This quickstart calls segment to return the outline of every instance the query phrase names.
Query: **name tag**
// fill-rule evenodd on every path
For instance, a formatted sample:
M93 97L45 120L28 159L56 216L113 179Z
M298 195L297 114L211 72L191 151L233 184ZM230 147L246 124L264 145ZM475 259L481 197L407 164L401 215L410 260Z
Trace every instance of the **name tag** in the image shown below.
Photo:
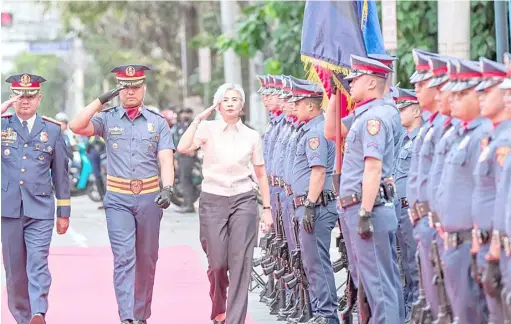
M109 134L112 135L122 135L124 129L117 126L116 127L110 128L109 129Z

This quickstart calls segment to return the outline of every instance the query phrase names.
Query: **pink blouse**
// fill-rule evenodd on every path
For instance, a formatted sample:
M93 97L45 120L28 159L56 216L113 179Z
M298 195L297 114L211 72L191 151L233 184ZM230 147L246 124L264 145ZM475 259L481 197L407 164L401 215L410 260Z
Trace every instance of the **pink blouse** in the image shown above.
M252 173L251 165L259 166L264 164L262 148L262 140L260 134L256 131L251 129L239 121L234 125L227 124L223 119L209 121L204 121L199 124L194 140L195 145L202 148L204 154L202 170L203 174L202 191L209 193L224 196L232 196L250 191L254 187L249 177Z

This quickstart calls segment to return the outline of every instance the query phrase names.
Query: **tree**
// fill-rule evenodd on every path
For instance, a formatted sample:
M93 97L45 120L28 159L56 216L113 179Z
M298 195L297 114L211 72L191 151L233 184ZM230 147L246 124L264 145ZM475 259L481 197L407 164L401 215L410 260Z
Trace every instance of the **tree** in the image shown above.
M216 45L221 52L231 48L240 56L247 57L252 57L259 51L263 51L266 57L265 64L266 73L275 74L286 74L303 77L304 71L300 56L301 34L305 1L265 1L254 4L243 9L238 24L235 38L230 38L225 35L221 35L217 38Z
M146 102L163 108L174 102L180 102L182 98L181 69L181 47L178 35L179 29L181 2L158 2L154 1L134 2L130 1L112 2L97 1L91 2L70 2L57 2L62 14L62 19L67 31L75 34L83 40L86 51L92 55L95 63L99 68L99 75L94 79L108 78L112 87L114 82L113 76L108 73L114 67L118 65L139 63L149 65L153 71L147 79L149 89L147 93Z

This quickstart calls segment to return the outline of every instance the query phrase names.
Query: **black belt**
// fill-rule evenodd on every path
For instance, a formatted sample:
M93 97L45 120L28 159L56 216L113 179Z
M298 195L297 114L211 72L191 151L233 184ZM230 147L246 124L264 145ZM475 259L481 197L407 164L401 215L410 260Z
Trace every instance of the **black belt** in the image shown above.
M447 232L445 233L444 242L444 248L447 250L449 247L456 248L462 244L466 242L471 242L472 240L472 232L470 229L469 231L451 232Z
M409 207L409 205L408 201L406 197L402 197L404 198L400 198L401 206L401 208L405 208Z
M358 193L353 193L352 195L348 196L340 197L339 200L340 203L342 208L347 208L355 205L361 203L362 199L362 195ZM373 206L378 206L384 204L388 202L387 198L379 191L379 192L375 200L375 202Z
M321 205L326 206L330 201L334 201L336 198L335 192L331 191L323 191L319 196L316 202L317 205ZM302 195L300 196L295 196L293 200L293 204L295 209L304 205L304 203L307 199L307 195Z

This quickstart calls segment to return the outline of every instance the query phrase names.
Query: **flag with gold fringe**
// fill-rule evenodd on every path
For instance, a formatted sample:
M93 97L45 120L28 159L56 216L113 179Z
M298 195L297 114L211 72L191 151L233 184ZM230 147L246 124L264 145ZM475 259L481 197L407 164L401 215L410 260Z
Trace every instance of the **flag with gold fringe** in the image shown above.
M344 78L350 71L350 55L366 56L368 54L385 54L376 4L374 0L353 0L341 1L327 0L325 1L306 1L302 31L301 56L308 80L321 84L324 89L324 96L323 105L326 106L332 92L331 80L336 83L338 91L339 109L340 117L347 116L354 106L349 93L349 87ZM341 139L337 145L338 151L341 151L342 143Z

